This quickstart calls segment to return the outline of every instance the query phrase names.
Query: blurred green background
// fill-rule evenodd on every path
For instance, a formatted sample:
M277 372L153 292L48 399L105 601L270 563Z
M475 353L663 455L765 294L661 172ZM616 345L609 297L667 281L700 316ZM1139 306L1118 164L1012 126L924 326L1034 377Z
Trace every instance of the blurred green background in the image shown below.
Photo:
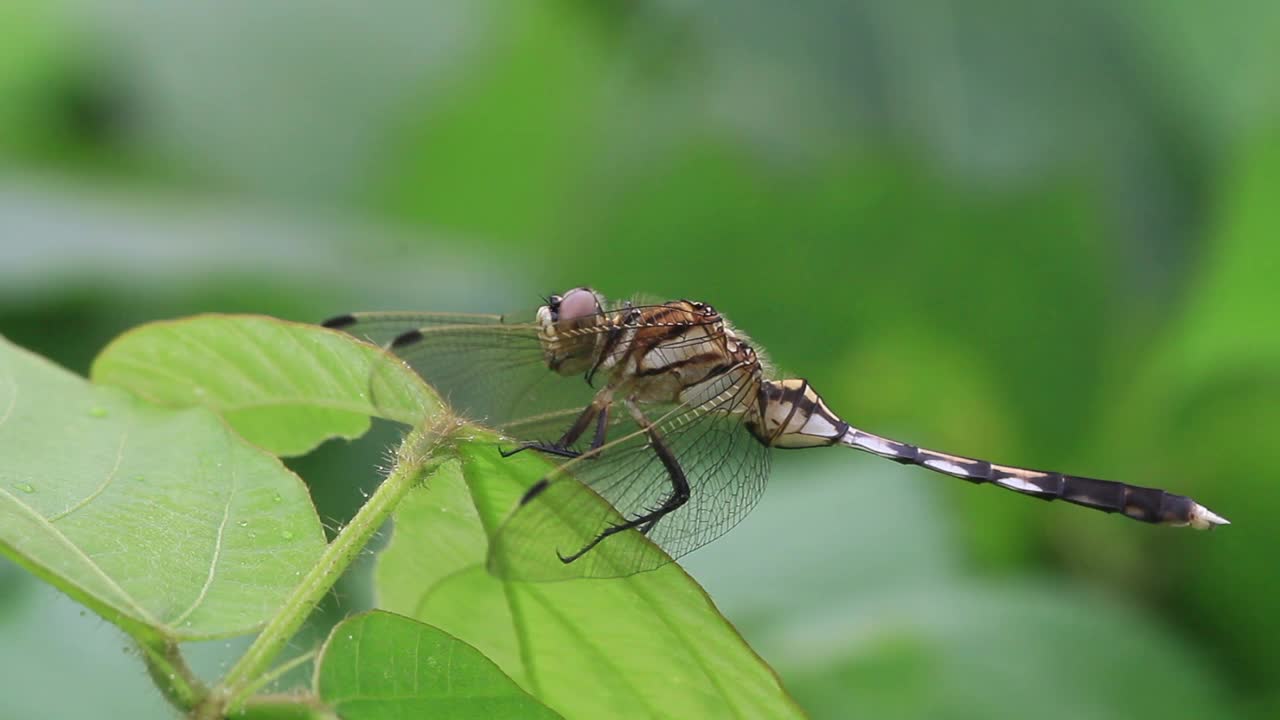
M710 301L758 341L784 371L808 377L836 410L866 429L954 452L1167 488L1196 498L1235 523L1210 534L1145 526L1064 505L1049 505L838 450L780 454L769 493L747 521L685 564L815 718L1272 718L1280 715L1280 481L1280 74L1280 4L990 0L970 2L548 1L173 3L8 0L0 5L0 333L81 373L106 340L136 323L204 311L260 312L308 321L359 308L502 310L535 304L539 294L587 283L615 297L642 292ZM6 563L0 566L0 717L168 716L121 634ZM299 463L325 518L340 523L374 482L386 435L350 446L334 443ZM321 622L370 603L357 578L335 592ZM194 650L202 670L214 674L243 645L217 642Z

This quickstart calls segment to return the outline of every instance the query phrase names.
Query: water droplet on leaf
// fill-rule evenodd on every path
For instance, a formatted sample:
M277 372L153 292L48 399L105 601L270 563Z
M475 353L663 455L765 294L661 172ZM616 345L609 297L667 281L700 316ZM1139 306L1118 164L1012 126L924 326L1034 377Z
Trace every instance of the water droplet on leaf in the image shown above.
M21 491L29 494L34 492L35 488L28 483L22 482L23 483L18 483L14 486Z

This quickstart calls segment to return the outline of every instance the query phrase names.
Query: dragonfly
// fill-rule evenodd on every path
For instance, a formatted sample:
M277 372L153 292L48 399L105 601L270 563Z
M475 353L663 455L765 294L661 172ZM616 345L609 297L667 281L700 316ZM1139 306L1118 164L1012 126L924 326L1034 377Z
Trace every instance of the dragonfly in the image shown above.
M322 323L381 346L417 372L461 417L491 427L510 442L495 449L504 463L525 452L544 458L542 477L530 485L490 539L487 567L496 576L522 580L557 580L582 577L619 577L656 569L714 540L738 523L760 500L770 471L771 451L843 446L978 484L989 484L1043 500L1059 500L1149 523L1205 529L1230 522L1190 498L1159 489L1056 472L1027 469L933 450L860 430L835 413L806 379L775 379L770 365L749 339L711 305L693 300L611 302L589 287L580 287L547 297L534 311L515 315L401 312L374 312L340 315Z

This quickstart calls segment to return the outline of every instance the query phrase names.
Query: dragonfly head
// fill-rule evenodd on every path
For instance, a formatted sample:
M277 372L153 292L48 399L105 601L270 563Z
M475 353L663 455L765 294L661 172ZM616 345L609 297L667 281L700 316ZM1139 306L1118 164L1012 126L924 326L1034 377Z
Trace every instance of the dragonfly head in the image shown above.
M591 289L584 286L567 291L562 295L556 294L549 297L548 302L539 312L539 320L542 321L542 309L546 310L551 322L569 322L600 314L603 310L603 296Z
M581 287L548 297L547 304L540 307L537 313L537 322L540 328L544 356L549 368L567 375L588 371L594 364L597 344L604 334L594 329L607 322L603 306L604 299L600 294L587 287Z

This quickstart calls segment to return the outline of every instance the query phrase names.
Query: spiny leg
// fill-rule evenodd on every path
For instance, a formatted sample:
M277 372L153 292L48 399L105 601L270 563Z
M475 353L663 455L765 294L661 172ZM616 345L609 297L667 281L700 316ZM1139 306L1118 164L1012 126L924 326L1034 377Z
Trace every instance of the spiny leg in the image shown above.
M594 417L596 426L592 441L586 452L591 453L604 445L607 435L607 426L610 403L593 400L579 415L567 431L556 442L536 441L524 441L512 450L500 450L500 455L506 458L525 450L534 450L548 454L573 459L585 454L570 447L576 442L590 425Z
M613 320L604 344L598 353L592 367L585 373L584 378L588 386L593 386L594 377L604 363L616 349L626 329L636 323L639 317L639 312L633 308L631 301L627 301L622 305L625 311L620 320Z
M596 429L591 443L587 452L593 452L599 449L605 444L607 437L607 427L610 407L607 403L596 416Z
M505 459L525 450L535 450L550 455L571 459L579 457L581 452L554 443L542 441L523 441L513 449L507 450L499 449L500 455Z
M625 405L637 423L645 432L650 445L665 468L672 485L671 492L659 506L630 520L610 526L601 532L581 549L567 556L557 550L557 554L562 563L568 564L581 557L611 535L631 529L638 529L646 536L660 519L687 503L691 495L691 488L683 470L660 430L652 424L634 402L627 400Z

